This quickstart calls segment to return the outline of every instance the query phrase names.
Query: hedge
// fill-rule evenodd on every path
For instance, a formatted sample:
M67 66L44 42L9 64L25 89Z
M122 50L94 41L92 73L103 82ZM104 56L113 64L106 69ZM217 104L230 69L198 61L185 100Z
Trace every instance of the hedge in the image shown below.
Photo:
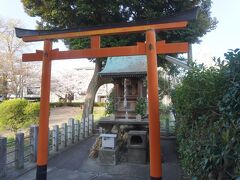
M33 103L26 101L28 100L20 99L10 99L12 100L7 100L2 102L0 105L0 126L4 128L12 131L16 133L18 129L22 128L28 125L33 123L37 123L37 118L38 120L40 108L39 103Z
M52 108L57 107L61 107L65 106L72 107L79 107L83 108L84 104L84 102L52 102L54 103L50 103L50 105ZM96 107L100 107L105 106L105 103L99 102L95 102L94 105Z
M207 68L200 66L194 66L192 71L189 71L183 80L181 85L174 90L172 95L173 105L176 111L177 122L176 129L179 154L180 154L181 164L185 172L188 176L195 177L199 179L233 179L240 176L240 110L240 52L238 48L225 54L227 61L222 61L219 59L215 59L216 63L216 67Z

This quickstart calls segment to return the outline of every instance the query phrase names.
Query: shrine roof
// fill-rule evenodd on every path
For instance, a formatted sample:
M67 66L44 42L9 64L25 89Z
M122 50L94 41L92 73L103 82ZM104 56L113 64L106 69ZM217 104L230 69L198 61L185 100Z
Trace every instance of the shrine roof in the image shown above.
M122 77L133 77L146 76L147 72L147 59L146 55L141 55L137 56L128 56L112 57L108 57L106 64L104 68L101 72L97 73L101 76L105 76Z

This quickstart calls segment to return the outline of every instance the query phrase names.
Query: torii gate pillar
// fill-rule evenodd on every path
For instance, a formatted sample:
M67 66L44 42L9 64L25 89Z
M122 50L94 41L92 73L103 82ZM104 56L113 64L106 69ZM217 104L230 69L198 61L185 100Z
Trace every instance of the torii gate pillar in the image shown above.
M148 88L149 110L150 159L150 172L151 180L162 180L161 148L160 141L160 126L159 109L158 86L157 63L157 54L164 54L188 52L188 43L167 43L164 41L156 42L156 36L155 31L162 31L186 28L188 21L196 19L198 13L198 8L195 8L184 13L177 14L171 17L163 18L159 20L147 20L140 23L127 23L116 26L95 26L77 29L67 29L58 31L54 30L29 30L16 28L16 33L17 37L22 38L24 42L44 41L44 51L38 51L35 53L23 54L23 61L43 61L42 76L40 111L39 138L38 146L37 169L37 180L47 180L48 141L48 132L49 110L50 89L51 69L51 60L90 58L116 56L147 55L147 68ZM135 46L126 46L102 48L100 46L100 37L110 35L128 33L142 33L146 31L146 43L139 43ZM91 48L85 49L62 51L56 50L52 50L52 40L56 39L77 38L81 37L91 37Z
M50 108L49 102L50 96L51 72L51 61L52 41L50 40L45 40L44 43L43 59L42 68L41 90L40 107L40 109L39 131L37 160L37 171L36 180L46 180L47 178L47 172L48 152L48 139L49 129L48 131Z
M156 34L154 30L148 30L146 33L146 44L147 64L148 94L148 98L149 104L148 102L149 116L149 133L150 139L149 137L150 143L150 174L151 180L161 180L162 178L162 169L160 139L160 127L159 108L158 87L157 63L156 41Z

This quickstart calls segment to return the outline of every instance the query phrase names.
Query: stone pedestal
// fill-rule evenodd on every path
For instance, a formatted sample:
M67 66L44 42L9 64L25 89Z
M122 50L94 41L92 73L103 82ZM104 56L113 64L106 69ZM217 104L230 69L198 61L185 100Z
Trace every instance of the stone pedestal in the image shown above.
M128 162L131 163L145 164L147 161L147 152L148 154L147 147L148 147L147 144L148 144L147 139L147 131L129 131L128 136L128 142L127 140L128 146Z
M118 160L118 149L111 149L101 148L99 151L99 158L100 164L105 165L116 165Z
M146 149L128 149L128 162L131 163L142 164L146 164L147 160L147 154Z

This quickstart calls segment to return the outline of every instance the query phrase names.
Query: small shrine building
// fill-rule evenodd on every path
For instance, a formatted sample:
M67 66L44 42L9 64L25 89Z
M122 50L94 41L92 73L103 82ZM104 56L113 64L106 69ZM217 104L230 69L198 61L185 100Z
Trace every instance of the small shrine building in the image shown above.
M111 118L104 118L100 121L100 125L107 124L131 124L131 123L135 124L139 122L141 124L145 122L144 124L147 124L147 116L141 117L137 116L136 110L136 106L138 99L142 99L147 100L147 84L146 80L147 70L147 58L143 55L138 56L129 56L109 57L103 70L99 72L99 76L112 78L114 86L113 92L114 114Z

